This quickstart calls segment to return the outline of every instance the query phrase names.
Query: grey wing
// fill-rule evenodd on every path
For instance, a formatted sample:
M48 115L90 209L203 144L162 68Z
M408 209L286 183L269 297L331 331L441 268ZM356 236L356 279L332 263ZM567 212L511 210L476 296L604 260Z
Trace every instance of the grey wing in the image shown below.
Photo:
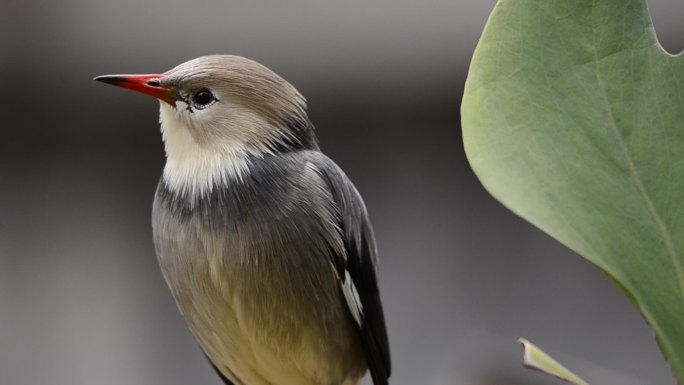
M377 255L374 236L362 198L341 169L331 160L320 153L316 153L311 157L311 162L327 184L340 214L340 226L343 236L346 255L335 255L333 262L340 280L340 284L350 310L357 324L368 367L375 385L387 385L391 370L389 347L382 306L377 285L376 271Z

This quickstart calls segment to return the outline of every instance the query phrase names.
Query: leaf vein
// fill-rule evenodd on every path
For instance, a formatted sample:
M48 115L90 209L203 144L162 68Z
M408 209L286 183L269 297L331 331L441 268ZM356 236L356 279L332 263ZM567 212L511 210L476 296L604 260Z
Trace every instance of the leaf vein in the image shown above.
M673 244L672 237L667 226L661 217L654 204L639 174L633 159L626 145L625 140L617 126L616 121L607 93L606 88L601 75L594 23L592 23L592 37L594 45L593 53L595 60L593 61L594 67L594 71L600 93L606 108L610 123L609 128L613 133L616 139L617 144L626 164L629 173L640 196L644 202L647 210L656 227L667 255L672 265L675 272L679 289L679 293L680 302L684 305L684 270ZM596 9L596 0L592 0L592 11Z

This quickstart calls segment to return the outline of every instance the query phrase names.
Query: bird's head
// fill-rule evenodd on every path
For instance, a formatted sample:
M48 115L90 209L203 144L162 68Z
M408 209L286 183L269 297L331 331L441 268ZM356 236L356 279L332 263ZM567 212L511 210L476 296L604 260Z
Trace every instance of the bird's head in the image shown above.
M264 66L251 60L231 55L213 55L190 60L162 74L144 75L108 75L94 78L99 81L130 89L155 97L161 101L160 120L167 158L164 176L169 187L192 194L205 192L217 183L240 177L248 169L250 157L260 157L277 152L318 148L312 125L306 115L306 100L292 85Z

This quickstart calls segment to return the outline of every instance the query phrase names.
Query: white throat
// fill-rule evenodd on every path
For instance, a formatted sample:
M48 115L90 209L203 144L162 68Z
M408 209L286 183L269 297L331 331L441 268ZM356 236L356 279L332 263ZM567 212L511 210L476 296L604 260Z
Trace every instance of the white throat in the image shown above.
M160 120L162 136L164 141L167 160L163 172L163 177L171 191L178 193L191 198L200 198L211 192L217 184L225 184L231 181L241 181L249 167L249 158L250 152L242 143L236 142L232 145L210 146L199 144L189 130L178 116L174 108L162 102L160 110Z

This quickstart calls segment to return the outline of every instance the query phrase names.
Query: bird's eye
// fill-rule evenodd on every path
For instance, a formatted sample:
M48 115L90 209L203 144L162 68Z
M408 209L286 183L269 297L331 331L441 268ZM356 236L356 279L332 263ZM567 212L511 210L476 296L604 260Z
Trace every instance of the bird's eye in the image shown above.
M201 109L205 107L211 103L216 100L212 92L207 89L202 89L198 91L193 95L193 103L195 107Z

